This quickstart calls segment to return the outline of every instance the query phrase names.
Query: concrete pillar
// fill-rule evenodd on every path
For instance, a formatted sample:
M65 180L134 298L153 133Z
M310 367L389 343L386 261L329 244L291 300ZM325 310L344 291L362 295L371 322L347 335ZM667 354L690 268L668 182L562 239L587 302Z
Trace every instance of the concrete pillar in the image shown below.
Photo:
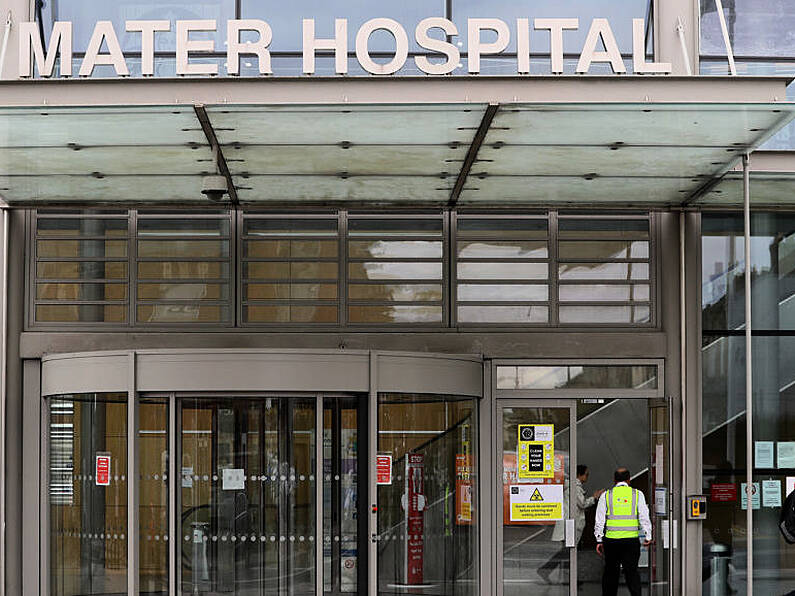
M674 75L688 75L688 70L677 28L681 21L691 74L699 74L699 0L654 0L654 35L655 57L657 61L671 62Z
M12 25L9 36L8 44L2 74L2 80L14 80L18 78L19 48L19 22L33 21L33 0L0 0L0 42L1 44L7 15L11 12Z

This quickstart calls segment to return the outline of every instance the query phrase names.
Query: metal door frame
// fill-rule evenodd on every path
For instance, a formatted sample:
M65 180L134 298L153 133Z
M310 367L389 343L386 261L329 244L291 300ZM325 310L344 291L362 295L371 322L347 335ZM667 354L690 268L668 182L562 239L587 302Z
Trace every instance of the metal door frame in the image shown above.
M492 489L492 497L495 501L495 562L494 587L496 596L503 596L503 510L502 483L503 471L502 452L503 408L507 406L520 408L527 407L570 408L569 483L569 515L566 519L574 519L574 499L571 498L573 478L577 464L577 407L579 398L533 397L509 397L504 395L495 395L494 404L495 421L492 444L493 462L497 480ZM635 398L645 400L649 410L656 408L665 408L667 412L668 447L665 454L667 460L664 465L667 471L668 483L666 514L668 522L668 533L666 537L653 535L654 541L668 539L668 547L664 547L668 564L667 594L672 596L674 592L673 576L678 535L677 520L674 515L674 493L673 456L674 450L673 431L672 400L670 396L661 398L649 397ZM576 596L578 571L577 545L570 550L570 596ZM649 508L650 514L654 515L654 496L650 495ZM651 438L651 419L649 419L649 437Z
M323 460L323 416L325 399L346 398L356 400L360 414L367 411L368 394L352 392L285 392L227 392L211 391L206 392L172 392L168 393L144 392L137 395L136 404L140 398L159 397L168 399L169 409L169 451L174 456L169 457L169 519L170 547L168 552L169 570L169 594L179 594L181 587L181 560L177 553L182 544L178 535L181 527L176 518L180 513L179 486L179 467L176 462L181 460L181 448L182 410L181 401L187 399L230 399L241 398L249 400L256 399L315 399L315 472L316 476L315 499L316 503L315 514L315 596L324 596L324 553L323 549L324 529L323 525L324 507L323 495L324 487ZM367 562L368 546L367 534L362 534L360 526L357 538L357 554L358 582L363 578L361 561ZM359 415L357 422L358 430L366 435L370 432L367 417ZM361 466L362 457L359 453L360 469L358 473L364 475L365 480L361 486L366 487L369 480L369 468ZM364 501L360 499L360 512L365 511ZM360 442L360 448L367 445Z
M494 468L497 472L496 490L494 496L495 500L496 528L495 544L496 558L496 587L495 596L503 596L503 506L503 469L502 454L503 410L506 406L521 408L568 408L569 412L569 511L563 520L574 520L574 499L571 498L573 482L572 474L576 469L577 463L576 459L577 441L576 434L577 414L576 410L577 400L573 398L560 399L556 398L499 398L495 399L496 415L496 421L493 434L493 452L496 459ZM577 565L575 547L569 547L569 596L577 596Z

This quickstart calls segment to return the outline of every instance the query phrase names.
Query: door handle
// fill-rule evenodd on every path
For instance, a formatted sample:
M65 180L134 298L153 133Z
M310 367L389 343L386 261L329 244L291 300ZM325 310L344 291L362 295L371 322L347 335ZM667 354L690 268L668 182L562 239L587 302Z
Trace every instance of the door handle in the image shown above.
M575 520L571 519L565 519L565 546L568 548L572 548L576 546L575 539Z

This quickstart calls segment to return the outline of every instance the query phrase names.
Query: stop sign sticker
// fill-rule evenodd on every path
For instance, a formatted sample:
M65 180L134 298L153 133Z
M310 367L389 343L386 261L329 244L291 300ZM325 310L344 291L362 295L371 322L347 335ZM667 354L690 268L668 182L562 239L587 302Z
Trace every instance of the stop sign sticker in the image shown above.
M96 485L101 486L109 486L110 482L110 478L111 458L110 454L97 454L96 456L95 473Z

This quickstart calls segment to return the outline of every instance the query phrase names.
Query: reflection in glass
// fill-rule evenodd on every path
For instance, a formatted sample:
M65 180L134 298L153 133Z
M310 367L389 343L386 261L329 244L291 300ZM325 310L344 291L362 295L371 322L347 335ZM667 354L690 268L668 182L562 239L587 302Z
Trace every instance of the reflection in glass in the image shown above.
M356 324L367 323L371 324L378 323L419 324L426 323L439 325L442 321L442 306L428 305L396 305L382 304L384 305L371 306L353 305L349 306L349 322Z
M559 319L561 323L574 324L591 324L595 323L606 324L612 323L617 324L628 324L632 323L641 324L650 322L650 310L648 306L607 306L599 305L577 306L561 306L559 308Z
M649 263L638 263L604 262L602 263L567 263L559 265L559 277L563 280L573 279L582 280L644 280L649 279Z
M109 593L127 593L127 394L100 393L59 396L49 399L49 500L50 589L53 596L103 596ZM97 456L109 457L109 469L106 477L96 475Z
M324 398L323 450L324 498L323 526L324 591L334 593L356 593L360 574L364 569L360 569L358 532L364 504L359 502L359 431L358 400L354 398Z
M792 57L795 53L795 43L790 33L795 27L795 16L790 3L786 0L729 1L724 0L723 4L729 39L735 55L751 57ZM700 0L701 13L700 24L701 54L726 57L726 48L720 24L715 0Z
M35 267L36 283L34 318L38 323L125 323L127 319L127 257L128 251L127 220L119 218L36 217ZM119 283L104 283L112 280Z
M332 324L338 322L339 278L339 262L338 221L336 217L277 217L252 215L243 219L243 321L255 324L288 324L293 323Z
M795 216L791 214L758 212L751 215L752 319L754 329L780 330L795 329L795 312L791 305L795 289ZM744 287L745 264L742 214L705 214L702 220L702 325L704 330L723 331L740 329L745 323L745 302Z
M742 506L741 493L746 477L746 449L752 446L747 445L745 397L745 338L741 336L705 335L702 342L702 381L703 489L706 494L731 484L738 490L736 501L710 503L703 534L706 569L711 571L705 582L703 593L714 596L720 593L713 586L713 570L722 563L723 558L729 558L728 584L733 591L746 590L747 550L746 510ZM795 338L787 336L769 336L753 338L753 441L776 441L778 449L795 436L795 361ZM755 593L775 594L788 592L793 588L792 575L794 567L789 550L778 533L779 507L766 506L761 498L758 507L753 507L753 533L754 569L753 586ZM780 461L777 457L773 468L764 468L758 463L753 482L768 482L777 483L783 500L787 477L795 474L795 468L787 458Z
M138 445L139 486L139 589L142 594L168 594L168 537L169 533L168 466L168 427L169 415L168 404L166 399L141 399L138 406L139 418Z
M463 263L459 262L457 269L459 279L494 279L505 280L509 279L526 280L546 280L548 273L548 267L547 263L501 263L497 262L481 263Z
M602 365L546 366L529 365L525 366L498 366L497 371L497 389L546 389L579 388L629 389L657 389L657 367L652 365Z
M546 301L548 297L548 286L544 284L527 285L501 284L457 284L457 296L459 301L483 301L487 302L498 301Z
M526 324L539 323L548 323L548 306L530 305L504 306L480 306L458 306L457 311L458 319L470 323L522 323Z
M475 401L471 398L381 393L378 397L378 452L392 455L392 484L378 486L378 594L412 594L477 595L478 537L476 492L477 464L475 457L475 440L477 436Z
M316 473L315 450L315 401L311 399L276 398L260 399L207 399L181 400L181 458L180 467L181 513L179 521L181 580L180 592L186 596L205 593L259 596L273 593L307 596L315 592L315 499Z

